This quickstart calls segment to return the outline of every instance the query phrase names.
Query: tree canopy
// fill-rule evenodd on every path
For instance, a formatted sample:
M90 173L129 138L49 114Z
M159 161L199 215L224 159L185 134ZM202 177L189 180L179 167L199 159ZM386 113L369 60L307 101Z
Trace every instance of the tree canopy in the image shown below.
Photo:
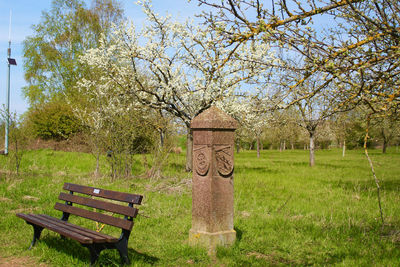
M78 80L85 76L87 71L84 65L80 64L78 59L86 50L97 46L99 40L102 35L107 36L111 29L112 23L119 23L123 17L123 11L120 4L114 0L93 0L90 8L86 7L84 1L80 0L53 0L51 10L42 12L42 21L38 24L33 26L34 34L26 38L23 45L25 78L28 83L23 89L23 93L28 100L31 106L48 101L61 95L69 95L75 92L74 86Z
M329 85L331 90L340 101L335 108L339 111L351 108L361 103L367 104L374 113L386 110L399 104L400 92L398 74L399 70L398 63L400 27L399 13L400 3L395 0L384 0L362 1L358 0L326 1L313 0L309 1L294 1L281 0L268 2L258 1L230 0L226 1L198 0L199 6L206 5L210 9L202 13L205 22L218 32L221 41L234 49L248 42L267 42L285 55L277 69L296 71L299 75L284 82L285 92L301 91L303 84L310 80L321 79L325 81L306 94L300 94L298 99L292 99L289 103L285 102L287 93L282 95L281 101L290 105L303 99L312 97ZM330 23L323 28L320 24L324 20ZM297 61L293 65L293 57ZM280 72L285 75L284 71Z

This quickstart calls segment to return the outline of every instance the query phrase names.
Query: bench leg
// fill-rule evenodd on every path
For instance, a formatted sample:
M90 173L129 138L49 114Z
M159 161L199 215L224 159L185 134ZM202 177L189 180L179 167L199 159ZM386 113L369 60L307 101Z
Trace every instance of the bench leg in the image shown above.
M34 228L33 239L31 243L29 249L28 247L29 251L35 244L37 239L38 240L40 237L41 233L43 229L43 227L38 226L34 224L31 224L33 227Z
M85 246L89 249L90 253L90 266L93 266L96 262L102 250L105 249L103 246L100 246L93 244L89 245L83 245Z
M128 243L126 239L120 239L119 242L111 244L81 244L84 246L88 248L89 250L91 259L90 260L90 266L93 266L96 262L102 250L107 249L117 249L124 264L130 265L130 261L128 255Z
M123 239L119 241L115 246L118 251L123 262L123 264L125 264L129 265L130 263L130 261L128 255L128 241L125 239Z

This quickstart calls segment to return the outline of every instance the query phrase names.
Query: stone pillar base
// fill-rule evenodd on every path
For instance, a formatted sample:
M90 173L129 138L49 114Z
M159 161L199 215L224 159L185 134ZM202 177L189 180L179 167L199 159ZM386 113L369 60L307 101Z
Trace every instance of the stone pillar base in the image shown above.
M209 253L214 253L216 249L217 246L228 246L233 245L236 239L236 231L232 229L232 230L216 232L213 233L198 231L191 229L189 233L189 244L195 246L193 245L198 245L209 249Z

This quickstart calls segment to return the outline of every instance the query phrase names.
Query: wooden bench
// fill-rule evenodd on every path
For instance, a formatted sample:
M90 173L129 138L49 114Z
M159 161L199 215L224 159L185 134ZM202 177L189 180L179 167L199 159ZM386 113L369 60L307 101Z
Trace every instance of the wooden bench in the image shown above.
M70 191L68 193L61 192L58 199L66 202L64 203L56 202L54 208L63 212L61 219L42 214L27 214L17 213L16 215L25 220L28 224L32 225L34 230L33 239L29 248L30 250L39 238L43 229L46 228L59 234L63 237L68 237L77 241L89 249L91 257L91 265L95 263L98 258L101 251L105 249L117 249L124 263L129 264L128 251L128 242L133 224L133 218L137 217L138 211L133 205L140 205L142 200L143 196L139 195L120 192L85 186L68 183L65 183L62 189ZM120 228L122 231L120 237L118 238L95 231L73 224L67 222L71 214L98 222ZM98 210L114 213L111 216L97 211ZM119 201L118 204L108 201L104 201L105 199ZM113 215L118 214L122 215L124 219ZM128 203L128 205L120 205L120 202ZM73 202L80 206L72 206Z

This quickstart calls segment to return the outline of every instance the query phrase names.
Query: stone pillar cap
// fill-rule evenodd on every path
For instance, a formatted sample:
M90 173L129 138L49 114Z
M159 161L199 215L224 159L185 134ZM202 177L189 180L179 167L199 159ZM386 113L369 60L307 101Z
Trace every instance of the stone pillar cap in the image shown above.
M191 129L229 129L234 130L238 128L238 122L234 119L221 110L214 106L212 106L201 113L194 118L191 122Z

